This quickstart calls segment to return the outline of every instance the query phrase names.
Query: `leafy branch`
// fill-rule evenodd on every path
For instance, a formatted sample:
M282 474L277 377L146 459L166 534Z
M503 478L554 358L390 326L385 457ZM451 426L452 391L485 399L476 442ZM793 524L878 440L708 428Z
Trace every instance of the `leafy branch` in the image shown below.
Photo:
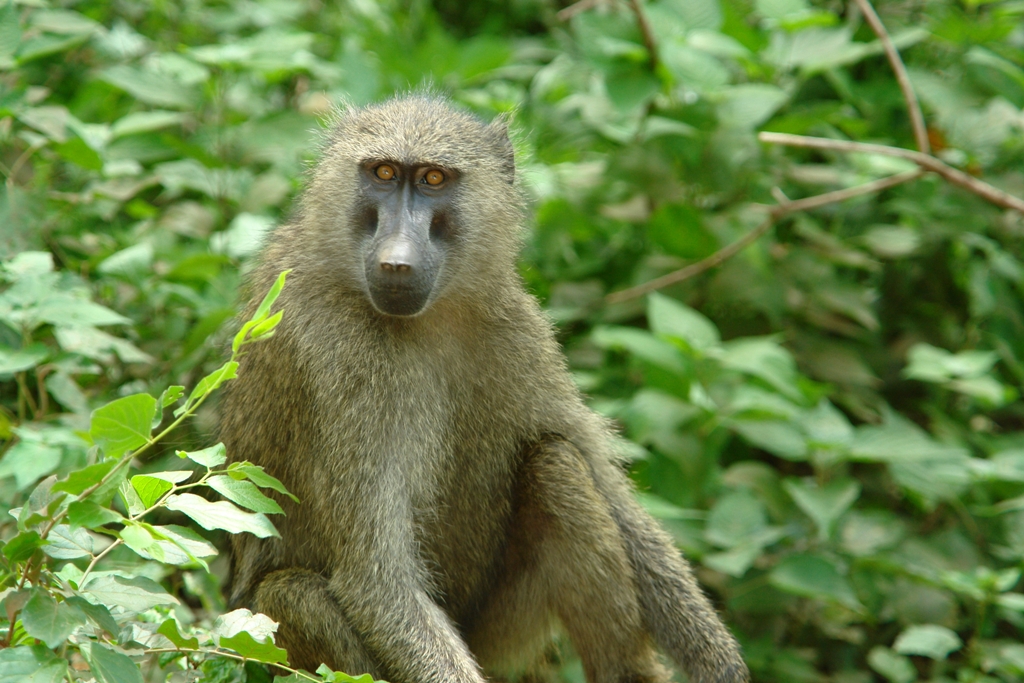
M869 25L878 37L898 81L910 118L918 151L891 146L781 133L762 132L757 136L762 142L791 146L845 152L875 154L905 159L919 165L919 170L899 174L851 188L822 194L795 201L783 201L771 208L767 219L741 238L702 260L637 286L611 293L605 297L605 304L621 303L693 277L724 263L761 237L781 218L794 212L812 209L883 190L921 177L926 172L934 172L951 184L964 188L995 205L1024 214L1024 200L950 166L931 154L921 109L900 56L884 26L868 0L855 0Z
M860 196L873 193L911 181L922 176L922 171L909 171L854 187L822 194L798 200L788 200L769 208L769 217L740 239L699 262L690 265L634 287L609 294L605 300L608 304L621 303L693 277L719 265L735 255L751 244L768 231L780 218L795 212L808 210Z
M926 171L934 172L948 182L965 189L1000 207L1017 211L1024 214L1024 200L1003 191L981 180L948 165L932 155L891 146L780 133L762 132L759 136L760 141L789 146L855 153L875 154L905 159L914 163Z
M119 649L125 643L111 638L125 628L113 615L131 613L178 602L157 583L143 577L124 578L119 572L97 572L98 564L118 547L127 547L142 557L167 564L208 566L204 559L218 553L201 535L183 526L150 524L143 519L158 509L180 511L204 528L267 537L278 533L265 515L284 513L279 504L259 490L267 487L298 501L280 482L257 466L245 461L229 463L223 443L194 452L176 453L207 469L195 482L193 468L126 476L127 465L154 446L195 413L223 383L235 377L245 345L271 337L284 314L270 312L285 283L287 271L281 274L253 315L234 336L230 360L198 382L165 429L153 434L163 412L184 397L184 386L171 386L158 399L144 393L124 397L93 411L88 435L103 455L99 462L71 472L64 480L42 482L22 509L16 510L19 534L3 545L3 558L19 581L2 595L8 623L1 647L58 678L67 673L67 660L52 650L66 647L71 634L91 622L97 629L95 638L72 640L100 683L142 682L138 665ZM182 636L173 617L164 620L155 633L168 639L176 648L145 648L149 638L142 637L145 654L176 652L271 664L290 674L285 680L370 683L369 675L356 678L321 667L317 676L288 667L286 651L273 645L272 634L277 627L269 618L244 609L220 616L213 630L199 634L212 647L201 647L199 638ZM57 571L44 563L47 554L54 559L90 558L84 570L68 562ZM224 500L212 502L189 491L203 487L216 491ZM113 540L98 552L91 531L113 536ZM126 516L109 505L118 492L124 504ZM34 642L43 642L48 648L31 648Z
M105 472L98 480L82 487L80 483L83 479L72 476L52 487L51 492L70 494L74 497L53 514L38 533L32 530L34 544L41 548L55 527L67 517L72 505L85 501L115 480L126 465L146 452L194 415L212 393L226 381L235 377L242 348L247 344L269 338L281 319L281 311L269 317L269 310L283 289L288 271L282 273L265 297L252 319L243 325L233 340L231 358L222 366L202 379L196 386L184 404L174 412L176 419L166 428L155 435L144 435L151 421L183 395L184 387L176 386L168 388L158 401L147 394L139 394L118 399L94 412L89 435L109 452L125 451L114 461L101 462L86 469ZM40 554L35 552L24 565L18 588L24 587Z

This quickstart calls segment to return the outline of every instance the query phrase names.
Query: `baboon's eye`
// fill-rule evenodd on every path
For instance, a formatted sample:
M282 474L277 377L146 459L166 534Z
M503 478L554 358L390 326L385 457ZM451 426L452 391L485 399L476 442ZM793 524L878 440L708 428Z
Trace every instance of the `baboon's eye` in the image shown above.
M375 168L375 173L376 177L382 180L390 180L394 178L396 174L395 170L392 165L383 164Z
M444 182L445 178L444 173L436 169L430 169L425 175L423 179L428 185L437 186Z

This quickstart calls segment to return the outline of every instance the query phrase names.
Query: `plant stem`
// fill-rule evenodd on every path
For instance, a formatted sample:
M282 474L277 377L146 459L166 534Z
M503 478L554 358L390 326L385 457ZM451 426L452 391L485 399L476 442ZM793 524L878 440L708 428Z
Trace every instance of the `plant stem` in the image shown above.
M866 21L875 33L882 45L900 88L907 107L918 151L925 154L931 154L925 122L920 105L912 86L904 64L884 25L875 11L869 0L855 0Z
M243 662L250 661L257 661L232 652L216 649L186 648L175 647L173 648L151 648L144 651L147 654L155 654L179 652L183 653L210 654L232 659ZM310 674L301 670L294 669L284 664L279 663L275 663L271 666L278 668L316 683L321 683L322 678Z
M84 585L86 578L97 563L117 546L123 544L123 540L121 538L117 538L99 554L93 557L83 574L79 582L79 586Z
M639 0L629 0L629 4L636 17L638 26L641 32L644 44L649 53L650 59L650 71L656 71L659 64L658 50L652 29L641 4Z
M771 208L769 217L751 231L738 240L700 261L640 285L608 295L605 300L608 304L621 303L644 295L650 292L691 278L719 265L735 255L754 242L771 228L778 219L793 212L811 209L842 201L862 195L880 191L915 179L921 176L923 172L915 170L874 181L858 186L793 201L786 200Z
M925 170L934 172L952 184L962 187L998 206L1024 213L1024 201L989 184L950 166L933 156L902 148L882 145L780 133L762 132L758 137L763 142L797 147L832 150L836 151L875 154L906 159L915 163Z

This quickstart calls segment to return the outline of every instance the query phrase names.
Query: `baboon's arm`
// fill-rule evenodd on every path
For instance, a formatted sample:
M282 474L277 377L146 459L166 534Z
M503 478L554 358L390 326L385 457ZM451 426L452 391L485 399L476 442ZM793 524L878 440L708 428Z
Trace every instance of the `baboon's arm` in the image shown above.
M362 483L346 508L358 518L345 526L352 531L337 550L334 571L329 581L331 591L352 627L362 638L366 648L393 680L414 683L483 683L484 679L475 660L448 617L426 592L426 576L416 550L411 521L413 517L398 467L379 458L366 458L363 462L378 465L374 473L355 478Z
M610 462L594 463L594 475L599 487L611 505L612 514L619 526L638 586L639 600L645 623L658 645L683 667L693 683L741 683L749 680L749 673L734 638L718 617L711 603L701 590L688 564L682 557L669 536L636 501L631 487Z

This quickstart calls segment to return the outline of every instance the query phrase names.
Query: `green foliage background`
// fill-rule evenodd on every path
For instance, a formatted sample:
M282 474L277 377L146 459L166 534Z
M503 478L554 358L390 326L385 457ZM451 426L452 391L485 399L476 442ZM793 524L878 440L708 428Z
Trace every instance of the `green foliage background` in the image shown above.
M97 460L88 438L91 411L116 398L194 383L223 363L240 281L266 229L286 218L332 103L360 105L427 83L485 118L511 111L521 179L534 208L522 276L555 318L573 371L595 407L616 419L635 448L633 472L648 508L671 529L739 639L758 681L1014 681L1024 679L1024 597L1019 592L1024 546L1024 411L1018 397L1024 374L1024 219L932 177L788 218L725 265L647 297L605 306L603 296L704 258L758 226L777 186L791 199L852 186L914 167L890 157L786 150L757 142L760 129L914 148L905 104L879 44L852 4L803 0L654 0L642 3L655 37L653 57L627 2L607 2L560 19L555 0L293 2L289 0L24 1L0 5L0 401L0 506L22 508L42 477L64 476ZM938 157L1021 198L1024 192L1024 2L897 1L877 7L907 63ZM124 574L162 581L186 606L154 605L184 625L207 623L225 609L218 588L225 566L144 560L125 543L104 560ZM193 420L132 465L136 474L182 467L172 451L208 445L215 412L203 406ZM2 576L6 602L25 571L25 557L5 546ZM265 680L256 668L206 662L208 680ZM28 646L40 640L18 620L4 641ZM167 656L145 674L157 680L183 663ZM580 681L580 668L566 655L558 675ZM1 526L5 542L18 535L17 513ZM79 647L101 680L102 657ZM0 674L15 660L0 651ZM63 556L46 551L55 570Z

